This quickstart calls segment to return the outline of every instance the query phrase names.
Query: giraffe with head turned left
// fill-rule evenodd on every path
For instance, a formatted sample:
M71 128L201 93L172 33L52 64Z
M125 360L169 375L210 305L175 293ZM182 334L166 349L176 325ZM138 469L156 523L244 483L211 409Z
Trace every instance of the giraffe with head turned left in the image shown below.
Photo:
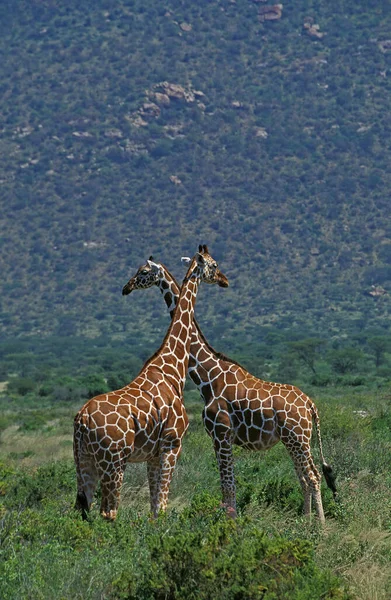
M293 461L304 495L304 513L310 517L312 498L320 523L325 521L320 490L321 476L313 459L310 446L313 422L316 430L322 463L322 470L328 486L336 495L335 478L332 468L326 463L323 454L318 411L313 401L299 389L292 385L269 382L256 378L235 361L213 349L202 333L197 322L194 318L189 361L189 375L199 390L204 403L203 418L205 429L212 438L219 467L223 502L229 516L234 517L236 513L236 491L233 460L233 444L252 450L267 450L280 441L285 445ZM137 289L146 289L152 286L159 288L172 315L178 298L179 288L175 279L164 265L159 264L159 276L151 257L124 286L122 294L126 295ZM207 253L207 247L200 247L198 251Z
M192 259L182 286L172 321L160 348L145 364L136 378L124 388L92 398L79 411L74 420L74 453L77 475L77 491L76 508L82 512L83 519L87 518L95 490L99 480L101 485L101 515L108 520L116 519L124 471L127 463L147 461L147 472L150 491L151 509L154 516L166 509L170 483L176 463L181 451L183 437L188 427L188 420L183 402L183 390L187 372L195 301L200 281L227 287L228 281L218 268L217 264L210 254L198 253ZM152 263L156 277L164 276L159 266Z

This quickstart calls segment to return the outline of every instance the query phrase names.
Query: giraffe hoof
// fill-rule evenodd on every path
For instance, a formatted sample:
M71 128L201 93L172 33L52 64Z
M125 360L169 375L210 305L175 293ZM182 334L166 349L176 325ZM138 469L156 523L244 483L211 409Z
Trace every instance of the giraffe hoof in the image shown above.
M237 515L236 509L224 503L220 503L220 508L224 509L226 513L227 518L234 519L236 519Z
M106 520L111 522L115 521L117 514L117 512L113 510L109 510L111 511L103 511L101 512L101 516Z

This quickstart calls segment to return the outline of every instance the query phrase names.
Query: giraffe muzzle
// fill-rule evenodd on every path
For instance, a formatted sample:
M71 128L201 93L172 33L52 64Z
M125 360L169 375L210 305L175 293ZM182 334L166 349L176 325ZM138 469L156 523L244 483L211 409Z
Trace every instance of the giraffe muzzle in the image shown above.
M227 288L229 285L228 279L227 278L224 274L219 271L218 273L218 277L217 282L220 287Z
M122 290L122 295L128 295L135 289L134 280L133 278L129 280L127 284L126 283Z

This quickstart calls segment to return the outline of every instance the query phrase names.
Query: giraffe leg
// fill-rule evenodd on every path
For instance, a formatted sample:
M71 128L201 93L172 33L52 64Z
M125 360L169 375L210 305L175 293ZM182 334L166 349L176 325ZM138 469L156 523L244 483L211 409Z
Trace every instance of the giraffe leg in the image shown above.
M101 480L101 491L102 495L100 511L101 512L101 516L107 520L114 521L117 515L124 473L124 464L122 463L112 467L109 471L105 472Z
M314 463L309 444L297 441L285 440L282 438L291 456L295 466L296 471L299 475L300 480L304 494L304 507L306 515L310 516L311 496L314 501L314 504L317 516L322 525L325 521L320 489L321 476ZM301 482L304 480L305 484Z
M311 512L311 499L312 501L311 491L307 483L306 479L300 469L295 465L295 468L302 488L304 500L304 507L303 512L306 517L310 518Z
M321 524L325 523L324 511L323 508L320 488L321 480L321 475L316 467L311 453L310 448L308 448L307 453L307 461L308 467L304 474L310 493L314 502L315 510L318 518Z
M236 509L236 489L234 475L234 468L232 446L232 432L230 414L220 406L218 402L214 401L205 408L202 416L205 429L212 439L219 468L222 496L222 504L226 511L227 516L231 518L236 518L237 514Z
M157 498L157 503L153 511L155 518L160 511L165 511L167 507L169 489L177 460L181 452L181 443L180 445L164 450L160 456L159 474L159 478Z
M227 429L222 438L214 438L214 444L215 452L219 468L223 503L223 505L226 510L227 516L231 518L236 518L237 514L236 509L236 490L234 474L234 468L232 446L232 437L231 430Z
M77 493L75 505L75 509L81 512L83 520L87 520L87 515L90 510L91 505L98 481L98 475L95 466L91 461L82 458L77 469Z
M155 459L147 462L147 472L149 485L151 510L152 514L156 518L158 514L158 503L160 480L160 458Z

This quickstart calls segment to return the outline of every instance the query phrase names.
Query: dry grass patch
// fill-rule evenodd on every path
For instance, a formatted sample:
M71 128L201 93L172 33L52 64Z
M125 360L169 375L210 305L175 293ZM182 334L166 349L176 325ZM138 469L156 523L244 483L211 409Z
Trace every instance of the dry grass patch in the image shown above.
M18 425L12 425L4 431L1 438L0 453L0 458L5 459L15 466L30 467L39 466L51 460L72 460L72 435L46 435L41 432L36 432L27 434L20 431Z

